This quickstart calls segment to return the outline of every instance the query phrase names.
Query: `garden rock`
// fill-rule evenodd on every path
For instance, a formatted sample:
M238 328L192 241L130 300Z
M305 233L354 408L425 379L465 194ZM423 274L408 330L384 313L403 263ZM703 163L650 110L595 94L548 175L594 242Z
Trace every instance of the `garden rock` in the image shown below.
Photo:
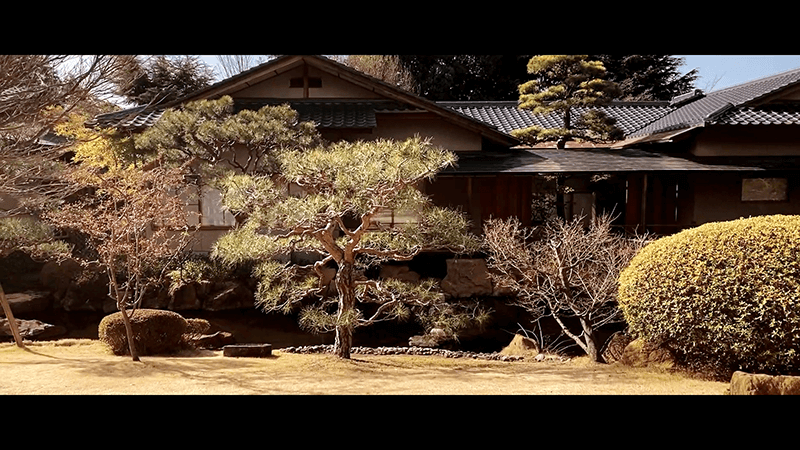
M51 298L48 292L30 291L15 293L5 295L7 301L14 315L27 314L41 312L47 310L51 304ZM4 311L0 308L0 317L5 317Z
M444 330L438 328L434 328L424 335L416 335L409 338L409 345L413 347L425 347L432 348L439 347L444 342L448 341L449 339Z
M625 349L633 340L633 338L625 333L620 331L613 334L607 341L605 348L602 352L602 355L606 363L613 363L621 360Z
M539 355L541 350L537 342L525 336L516 333L510 344L502 349L500 353L506 355L529 356L535 357Z
M181 286L172 293L170 302L169 303L169 309L174 311L191 310L196 310L201 308L201 302L197 294L195 286L192 282Z
M235 345L228 345L223 348L223 356L230 357L268 357L272 355L271 351L272 349L271 344L239 344Z
M62 335L66 333L66 329L63 327L45 323L39 320L27 320L15 319L20 335L22 339L35 340L42 340L54 338ZM9 338L13 338L13 334L10 326L6 318L0 318L0 337Z
M800 395L800 376L774 376L763 374L752 374L739 371L735 371L732 376L729 391L729 395Z
M81 265L73 259L67 259L62 261L50 261L44 264L40 272L40 281L42 286L50 290L57 299L61 299L69 289L74 280L76 280L82 271Z
M447 267L447 274L441 283L441 287L445 294L455 298L465 298L475 296L489 296L493 294L493 289L485 259L449 259L446 261Z
M675 357L669 350L654 344L647 343L641 339L635 339L628 344L623 351L619 361L623 364L634 367L660 366L664 368L673 368L675 365Z
M236 282L228 282L221 284L221 289L213 294L203 302L203 309L209 311L219 311L237 309L252 307L254 303L254 297L253 292L243 285Z
M198 349L219 349L235 343L235 339L231 333L222 331L218 331L212 334L207 334L201 335L188 339L189 344Z
M408 266L402 265L382 265L380 272L379 277L384 279L389 278L409 282L418 282L421 278L420 274L410 270Z

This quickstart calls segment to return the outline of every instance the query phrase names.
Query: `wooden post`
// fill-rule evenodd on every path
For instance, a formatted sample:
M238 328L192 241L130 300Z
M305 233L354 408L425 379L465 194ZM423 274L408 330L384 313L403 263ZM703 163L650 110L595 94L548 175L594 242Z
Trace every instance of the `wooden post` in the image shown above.
M21 348L25 348L21 335L9 303L7 301L2 285L0 285L0 302L4 311L7 320L8 320L10 329L11 329L14 340L17 346Z

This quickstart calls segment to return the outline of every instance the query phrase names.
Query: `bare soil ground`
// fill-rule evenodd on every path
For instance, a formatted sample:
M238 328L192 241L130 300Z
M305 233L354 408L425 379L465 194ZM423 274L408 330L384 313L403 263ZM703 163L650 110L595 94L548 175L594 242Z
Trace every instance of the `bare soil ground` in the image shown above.
M69 339L60 341L28 343L25 350L8 343L0 343L0 395L103 395L107 394L172 395L306 395L346 394L351 395L505 395L518 394L581 395L722 395L728 387L727 383L707 381L654 369L638 369L615 364L595 364L579 358L566 362L551 361L537 362L531 360L508 362L426 356L387 356L353 355L352 360L340 360L329 354L295 354L276 351L268 358L225 358L220 351L203 351L185 355L143 357L141 362L132 362L129 357L114 356L98 340Z

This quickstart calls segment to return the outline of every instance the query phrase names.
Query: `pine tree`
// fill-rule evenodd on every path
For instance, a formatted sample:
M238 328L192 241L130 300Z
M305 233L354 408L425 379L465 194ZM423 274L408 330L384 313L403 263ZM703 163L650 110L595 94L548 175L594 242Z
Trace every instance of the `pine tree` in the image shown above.
M593 141L620 138L620 133L614 124L614 120L603 113L595 110L580 114L575 113L577 107L601 105L611 101L620 92L616 84L605 80L606 71L602 63L595 61L588 61L586 55L538 55L530 59L527 66L528 73L534 75L533 79L519 86L519 108L529 110L536 114L558 113L562 122L561 128L547 128L535 126L513 131L515 136L529 143L536 143L546 141L557 141L557 148L564 148L567 140L582 140Z
M224 182L224 201L229 208L247 217L245 224L219 239L212 254L228 263L258 261L255 275L261 280L256 294L258 304L266 311L290 311L304 302L313 302L301 310L300 319L302 327L319 332L335 331L335 354L342 358L350 358L354 329L381 321L407 318L414 314L445 318L438 326L452 333L474 316L475 309L459 310L457 306L446 303L435 282L430 280L412 284L391 280L370 279L363 274L367 268L382 261L408 261L423 250L435 248L467 253L476 251L478 243L467 231L469 222L457 211L435 207L416 187L421 181L434 177L438 171L454 163L456 155L440 149L417 137L400 142L388 140L335 143L323 148L281 154L282 179L304 189L302 196L286 196L283 184L268 176L231 175ZM320 253L321 259L306 266L279 262L277 256L288 249ZM394 227L380 223L379 216L388 209L417 219Z

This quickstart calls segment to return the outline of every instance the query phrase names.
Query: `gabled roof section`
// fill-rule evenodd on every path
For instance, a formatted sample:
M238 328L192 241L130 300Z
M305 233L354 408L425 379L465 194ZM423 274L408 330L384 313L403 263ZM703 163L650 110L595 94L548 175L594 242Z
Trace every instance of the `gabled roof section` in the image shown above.
M483 102L437 102L439 105L450 108L462 114L467 115L494 125L501 131L508 134L513 130L536 125L545 128L555 128L561 126L562 120L558 113L540 114L534 114L529 111L519 109L517 101L485 101ZM592 107L575 107L576 113L583 114L591 109L598 110L617 120L617 126L627 135L668 114L675 109L667 102L629 102L613 101L607 105Z
M736 124L740 125L768 123L773 124L800 124L800 117L794 107L783 105L770 105L769 100L778 96L786 90L800 85L800 69L795 69L705 94L696 91L680 97L687 97L672 103L677 107L667 115L630 134L629 137L635 137L712 124Z
M149 125L155 123L139 116L148 115L148 119L153 119L167 108L174 107L190 101L209 98L217 98L238 91L305 64L320 70L372 92L405 108L412 107L434 114L448 121L480 134L485 138L510 146L520 144L518 140L491 125L435 103L325 57L313 55L290 55L281 56L185 96L167 104L134 108L119 112L98 116L94 122L120 126L131 125ZM345 104L335 106L321 98L320 103L327 103L326 108L335 108L344 115L351 115L358 124L368 123L369 119L360 108ZM294 99L285 99L281 103L295 103ZM338 121L329 117L324 120Z

